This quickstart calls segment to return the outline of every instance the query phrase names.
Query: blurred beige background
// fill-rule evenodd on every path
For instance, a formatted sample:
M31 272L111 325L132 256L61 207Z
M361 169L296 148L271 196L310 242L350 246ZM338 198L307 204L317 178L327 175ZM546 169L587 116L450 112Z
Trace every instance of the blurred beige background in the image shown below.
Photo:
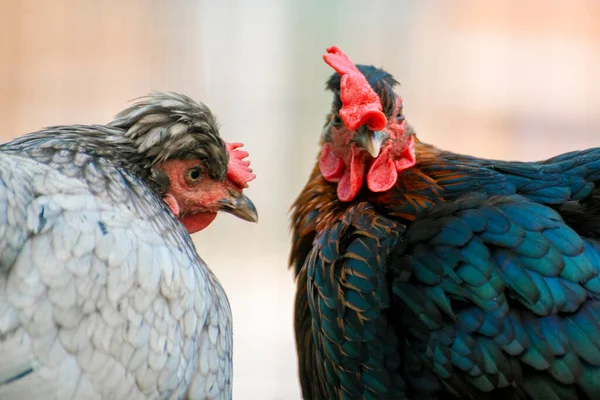
M217 274L228 293L234 313L235 353L234 399L299 399L292 322L293 279L287 268L289 206L301 188L315 160L317 139L331 98L322 88L331 71L320 59L326 47L336 43L356 62L383 66L400 81L407 119L416 127L421 139L446 149L488 157L524 160L540 159L565 151L600 145L600 2L594 0L450 1L357 1L284 1L270 0L234 1L0 0L0 137L3 141L48 125L106 122L131 99L155 90L176 90L208 104L220 119L225 139L245 141L257 177L247 192L259 208L260 224L251 225L223 214L209 229L194 236L199 252Z

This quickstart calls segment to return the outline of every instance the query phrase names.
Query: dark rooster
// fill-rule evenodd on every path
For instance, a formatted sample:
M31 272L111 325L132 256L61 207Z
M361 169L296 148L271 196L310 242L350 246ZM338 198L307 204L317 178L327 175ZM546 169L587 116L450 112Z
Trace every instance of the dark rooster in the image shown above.
M257 213L251 201L242 192L253 175L240 144L226 144L219 135L215 119L207 107L182 95L155 93L120 113L110 125L81 125L54 127L26 135L0 146L0 399L231 399L232 347L231 312L224 290L196 252L189 234L206 227L221 209L249 221L257 221Z
M295 327L302 393L305 399L600 399L600 188L600 148L568 153L542 162L508 162L479 159L443 151L419 141L404 116L400 97L393 91L397 81L388 73L372 66L355 65L337 48L331 47L323 59L337 71L326 84L335 97L323 131L318 162L292 209L293 241L290 262L296 274Z

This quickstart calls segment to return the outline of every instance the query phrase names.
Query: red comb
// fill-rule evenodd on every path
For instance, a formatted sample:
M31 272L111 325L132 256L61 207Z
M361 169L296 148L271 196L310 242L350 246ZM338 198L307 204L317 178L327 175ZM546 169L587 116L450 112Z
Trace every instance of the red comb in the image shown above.
M229 160L227 176L229 179L244 189L248 187L248 182L252 180L256 177L251 168L249 168L250 162L243 159L248 157L249 153L238 148L244 147L242 143L226 143L227 150L229 154Z
M382 110L382 106L380 98L371 87L364 76L342 51L334 45L327 49L327 54L323 54L324 61L342 76L340 87L340 97L343 105L340 111L340 116L348 129L355 131L365 123L369 129L376 131L384 129L386 125L386 119Z

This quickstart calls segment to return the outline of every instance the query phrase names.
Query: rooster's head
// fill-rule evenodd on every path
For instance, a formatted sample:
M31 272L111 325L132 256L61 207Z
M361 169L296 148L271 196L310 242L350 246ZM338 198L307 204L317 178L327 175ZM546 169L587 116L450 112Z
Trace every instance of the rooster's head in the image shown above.
M327 118L322 137L322 148L319 164L322 175L328 182L337 182L337 194L340 201L351 201L358 194L366 178L366 187L373 192L383 192L389 190L396 182L399 172L415 165L414 144L414 136L409 134L403 112L401 99L392 89L397 83L389 73L372 66L354 65L343 52L334 46L328 49L322 58L337 72L327 81L327 88L335 93L331 112Z

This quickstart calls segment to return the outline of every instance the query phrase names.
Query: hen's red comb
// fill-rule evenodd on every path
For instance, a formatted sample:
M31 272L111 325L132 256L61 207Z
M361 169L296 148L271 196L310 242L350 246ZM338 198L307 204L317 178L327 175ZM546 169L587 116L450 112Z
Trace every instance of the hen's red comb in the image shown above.
M229 154L229 160L227 176L229 179L241 187L246 189L248 186L248 182L252 180L256 177L251 168L249 168L250 162L243 159L248 157L249 153L240 149L244 145L241 143L226 143L227 150Z
M340 116L348 129L355 131L365 123L369 129L376 131L384 129L386 125L386 119L382 110L382 106L380 98L371 87L364 76L342 51L334 45L327 49L327 53L323 55L324 61L342 76L340 86L340 97L343 105L340 111Z

